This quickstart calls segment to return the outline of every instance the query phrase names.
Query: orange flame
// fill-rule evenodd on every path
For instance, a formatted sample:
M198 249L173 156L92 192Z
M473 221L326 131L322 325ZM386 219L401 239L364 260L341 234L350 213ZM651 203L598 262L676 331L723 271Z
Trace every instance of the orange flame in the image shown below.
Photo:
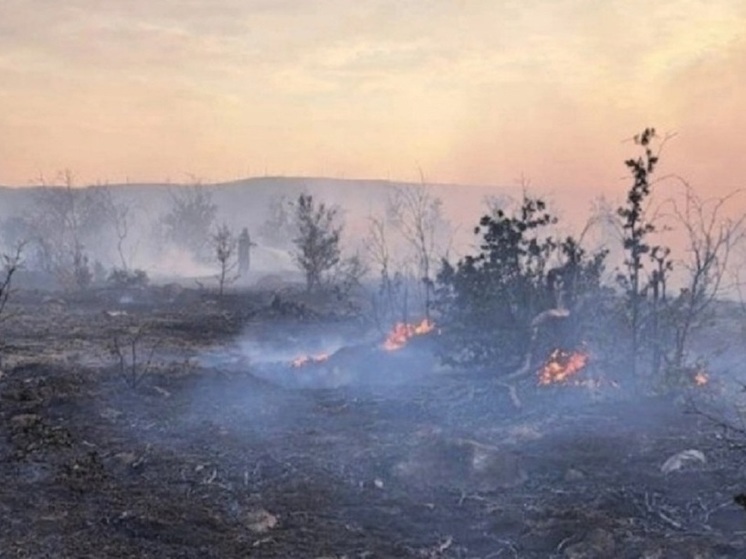
M580 351L570 352L558 349L555 349L551 354L546 363L539 372L539 385L545 385L561 383L566 383L586 366L588 361L588 354Z
M693 377L693 381L696 386L706 386L709 382L709 375L703 370L698 370Z
M388 351L392 351L400 349L406 345L409 339L415 336L420 336L433 331L436 326L426 318L418 324L409 324L401 322L396 324L387 337L383 344L383 348Z
M291 367L297 368L312 364L320 363L325 361L329 358L328 354L323 353L316 355L305 355L297 357L291 362Z

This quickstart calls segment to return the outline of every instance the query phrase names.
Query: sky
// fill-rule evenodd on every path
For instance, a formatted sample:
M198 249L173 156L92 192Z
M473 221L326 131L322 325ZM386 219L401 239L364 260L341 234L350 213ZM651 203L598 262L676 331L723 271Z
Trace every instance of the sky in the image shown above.
M664 146L662 172L678 173L707 191L726 192L746 185L746 1L738 0L267 0L1 0L0 5L0 185L26 185L69 168L81 183L203 180L211 182L266 175L419 180L421 172L431 182L509 185L523 175L538 187L562 189L616 188L625 178L624 159L637 153L629 138L647 126L675 136Z

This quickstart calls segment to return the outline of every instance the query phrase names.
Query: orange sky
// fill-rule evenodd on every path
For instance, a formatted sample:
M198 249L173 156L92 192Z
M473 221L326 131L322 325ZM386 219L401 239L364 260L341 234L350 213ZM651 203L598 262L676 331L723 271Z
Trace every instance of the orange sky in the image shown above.
M625 173L622 160L635 151L623 140L648 125L679 134L666 148L663 170L682 174L701 187L723 192L746 185L746 5L743 0L603 0L352 0L131 0L113 3L96 0L1 0L0 5L0 184L22 185L69 167L83 181L187 181L189 173L208 182L267 174L418 180L421 167L430 181L511 185L523 173L538 187L566 188L616 185Z

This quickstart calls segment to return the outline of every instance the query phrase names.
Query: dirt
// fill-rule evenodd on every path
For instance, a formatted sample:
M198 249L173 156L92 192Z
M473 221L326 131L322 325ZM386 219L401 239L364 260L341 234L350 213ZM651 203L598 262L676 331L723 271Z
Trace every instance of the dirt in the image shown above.
M175 299L162 291L125 304L111 293L49 299L33 292L19 296L4 330L0 395L0 558L142 557L416 558L746 558L746 512L733 498L744 491L743 450L730 446L715 423L687 410L682 397L635 396L612 387L601 390L575 386L539 387L533 381L518 386L522 407L517 409L505 388L488 373L459 372L438 367L425 343L394 356L376 353L357 318L290 307L286 317L259 294L236 295L219 302L186 289ZM351 340L335 370L323 364L295 372L280 356L328 337ZM137 344L139 374L120 369L111 341L119 336L126 348L132 329L148 324ZM660 467L676 452L699 450L706 460L684 460L679 468L664 474ZM704 401L718 396L713 387L694 394ZM263 347L273 359L256 360Z

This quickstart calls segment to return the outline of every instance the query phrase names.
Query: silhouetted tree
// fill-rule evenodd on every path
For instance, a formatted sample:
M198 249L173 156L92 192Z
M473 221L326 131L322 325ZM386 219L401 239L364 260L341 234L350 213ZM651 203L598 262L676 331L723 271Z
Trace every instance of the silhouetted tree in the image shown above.
M171 208L161 219L166 240L189 251L197 260L208 260L211 241L211 231L217 215L217 205L213 202L211 193L199 184L195 184L171 194L172 203Z
M450 227L442 215L442 201L432 193L424 183L424 177L422 177L422 184L402 186L395 190L388 203L388 213L392 227L402 236L412 253L410 259L414 264L416 279L420 288L422 312L428 319L431 311L431 302L434 283L434 268L439 259L444 257L451 239Z
M293 256L296 262L305 275L306 287L308 291L316 290L321 286L324 274L334 268L339 262L341 257L340 240L343 227L339 222L339 210L335 207L329 207L322 203L316 203L310 194L301 194L295 204L295 223L296 235L293 241L296 249Z
M543 200L525 197L517 215L508 215L498 208L493 214L482 217L474 233L482 237L479 254L464 257L454 266L445 261L438 277L437 308L444 315L446 360L481 366L491 366L506 370L516 370L526 353L531 336L531 321L539 313L555 305L545 279L549 257L556 247L554 240L542 232L557 220L547 210Z
M5 318L4 313L11 295L13 275L18 271L21 264L21 258L24 246L23 243L19 243L13 252L4 254L0 258L2 265L0 269L0 323Z
M219 290L219 297L223 296L225 286L238 278L234 273L237 266L235 259L235 254L237 243L235 237L230 229L226 224L222 224L216 230L212 236L212 242L215 257L220 267L217 275Z
M272 198L267 209L267 216L264 222L259 229L259 235L264 244L274 247L286 247L292 237L291 233L294 223L294 214L293 203L284 195L279 195Z
M670 251L664 247L651 245L649 238L656 230L653 220L646 214L646 207L651 193L652 177L660 156L652 151L652 143L656 136L655 128L646 128L642 133L633 137L635 144L642 147L644 153L639 157L626 160L625 165L632 172L633 182L627 194L626 204L620 207L617 212L621 222L623 247L625 252L624 271L618 275L618 281L625 291L627 305L629 309L630 343L629 363L633 377L637 376L638 359L641 352L641 337L645 327L649 327L648 340L653 347L653 373L657 372L660 366L661 344L659 321L661 303L665 298L665 286L666 278L671 269L671 263L668 258ZM644 274L645 262L646 257L655 265L649 277ZM643 317L648 296L652 302L649 317Z
M35 193L35 203L30 213L26 216L29 247L35 250L35 260L43 270L53 275L64 289L84 289L91 283L92 273L90 268L89 247L97 242L106 227L109 217L105 193L101 190L93 187L83 188L75 188L73 172L66 170L60 174L61 184L47 185L42 176L42 188Z
M673 350L669 358L669 375L680 373L687 365L687 351L691 334L708 319L708 311L715 300L723 291L723 285L732 250L746 239L746 216L741 213L732 219L725 216L727 202L745 191L736 191L722 197L702 198L696 194L692 186L681 177L675 176L684 188L683 201L671 200L673 220L684 232L687 243L687 257L680 261L680 265L687 273L686 282L667 310L669 327L673 330Z
M441 313L443 328L441 338L445 362L488 368L513 376L529 372L532 359L540 345L536 335L538 328L548 328L550 323L573 317L575 308L583 302L583 296L599 291L606 251L588 255L571 236L559 243L548 231L558 221L548 210L543 200L525 194L520 206L510 214L495 206L489 215L484 215L474 233L482 237L478 254L466 256L454 266L444 260L436 285L436 309ZM563 325L557 328L555 342L577 346L583 333L580 327L583 318L570 318L576 326Z

